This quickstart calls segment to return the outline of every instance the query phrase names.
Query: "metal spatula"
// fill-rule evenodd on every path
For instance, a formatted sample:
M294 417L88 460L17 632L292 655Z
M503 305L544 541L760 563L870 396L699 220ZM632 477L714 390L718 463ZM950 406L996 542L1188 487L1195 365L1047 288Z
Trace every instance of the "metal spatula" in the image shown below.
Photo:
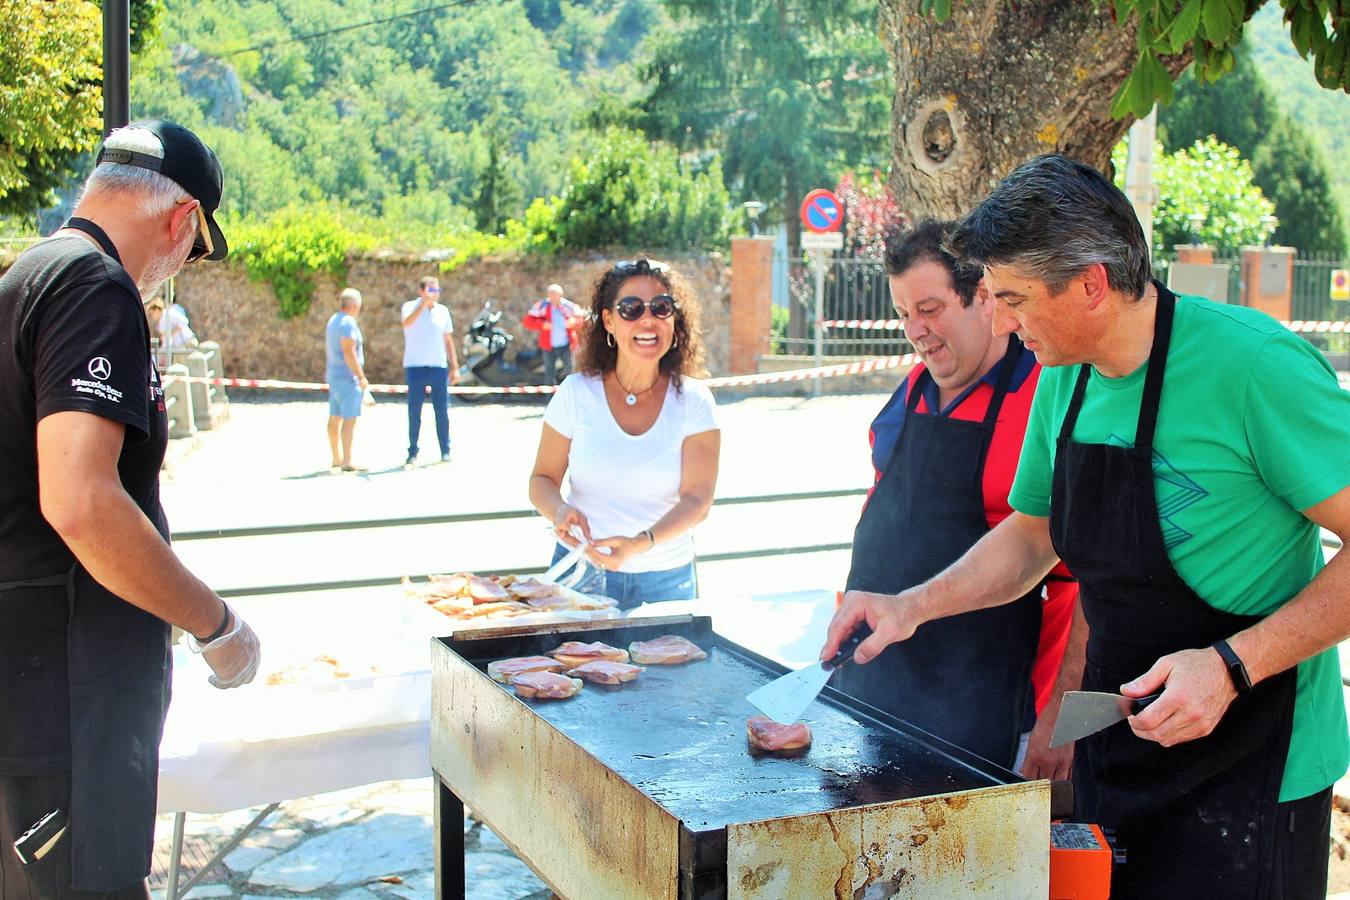
M745 699L776 722L788 724L798 721L809 705L814 701L838 667L851 659L863 637L856 634L845 641L838 653L830 660L816 662L784 675L759 688L748 695Z

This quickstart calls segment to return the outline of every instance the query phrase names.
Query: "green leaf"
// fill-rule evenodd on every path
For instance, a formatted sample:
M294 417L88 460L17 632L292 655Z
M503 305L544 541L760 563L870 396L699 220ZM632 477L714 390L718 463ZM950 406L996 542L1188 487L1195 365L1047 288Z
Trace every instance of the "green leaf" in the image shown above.
M1154 53L1150 52L1144 55L1139 64L1146 74L1146 85L1148 94L1149 106L1156 100L1166 104L1171 102L1173 85L1170 75ZM1146 115L1148 110L1144 110L1140 115Z
M951 17L953 10L952 0L933 0L932 7L932 14L934 19L939 23L945 22Z
M1201 16L1205 36L1209 42L1219 47L1227 46L1233 27L1233 23L1228 0L1204 0Z
M1178 53L1195 38L1200 22L1202 0L1186 0L1171 24L1170 45L1172 53Z

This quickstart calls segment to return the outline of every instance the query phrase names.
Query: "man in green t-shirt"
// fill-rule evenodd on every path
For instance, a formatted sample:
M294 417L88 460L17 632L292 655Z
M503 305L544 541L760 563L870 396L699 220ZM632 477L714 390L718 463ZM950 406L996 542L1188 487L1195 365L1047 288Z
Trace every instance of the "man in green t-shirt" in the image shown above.
M1308 897L1325 895L1331 786L1350 761L1336 644L1350 633L1350 553L1323 566L1318 527L1350 535L1350 400L1319 353L1262 313L1174 295L1151 277L1148 248L1128 200L1100 172L1053 154L1022 165L957 227L952 251L983 268L996 301L995 333L1016 333L1044 366L1010 500L1015 512L948 569L923 585L897 595L849 592L830 626L825 658L863 621L873 629L854 657L863 663L930 620L1010 601L1040 579L1061 557L1079 580L1089 631L1082 688L1137 698L1160 694L1143 712L1076 742L1074 763L1075 817L1113 827L1126 860L1113 871L1112 897Z

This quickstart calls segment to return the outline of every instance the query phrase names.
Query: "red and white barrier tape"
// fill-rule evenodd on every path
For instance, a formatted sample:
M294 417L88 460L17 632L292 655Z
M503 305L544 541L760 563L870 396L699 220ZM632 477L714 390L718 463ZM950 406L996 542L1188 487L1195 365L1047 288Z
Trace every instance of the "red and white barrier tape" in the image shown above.
M883 357L825 366L749 375L724 376L707 379L703 382L710 388L755 385L799 381L815 378L837 377L890 369L913 364L918 359L913 353L900 356ZM189 376L178 379L185 382L230 387L317 391L329 389L326 383L299 382L270 379L216 378ZM556 387L546 385L532 386L505 387L449 386L451 394L550 394L556 391ZM407 385L370 384L369 388L374 394L407 394Z
M847 329L892 331L903 330L903 324L899 319L879 320L852 320L824 320L817 322L823 329ZM1350 321L1313 321L1293 320L1279 323L1295 333L1350 333Z

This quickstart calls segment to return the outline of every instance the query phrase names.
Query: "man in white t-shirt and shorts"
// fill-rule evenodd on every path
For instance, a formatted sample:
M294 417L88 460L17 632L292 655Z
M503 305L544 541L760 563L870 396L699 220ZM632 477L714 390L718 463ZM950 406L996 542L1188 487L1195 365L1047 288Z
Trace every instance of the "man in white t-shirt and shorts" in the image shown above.
M426 393L430 391L441 458L442 463L450 461L450 445L448 421L449 385L460 383L459 367L454 340L453 322L448 307L439 302L441 289L437 277L425 276L420 279L419 296L404 303L401 312L405 340L404 363L408 388L409 442L405 468L415 465L418 456L422 406Z

